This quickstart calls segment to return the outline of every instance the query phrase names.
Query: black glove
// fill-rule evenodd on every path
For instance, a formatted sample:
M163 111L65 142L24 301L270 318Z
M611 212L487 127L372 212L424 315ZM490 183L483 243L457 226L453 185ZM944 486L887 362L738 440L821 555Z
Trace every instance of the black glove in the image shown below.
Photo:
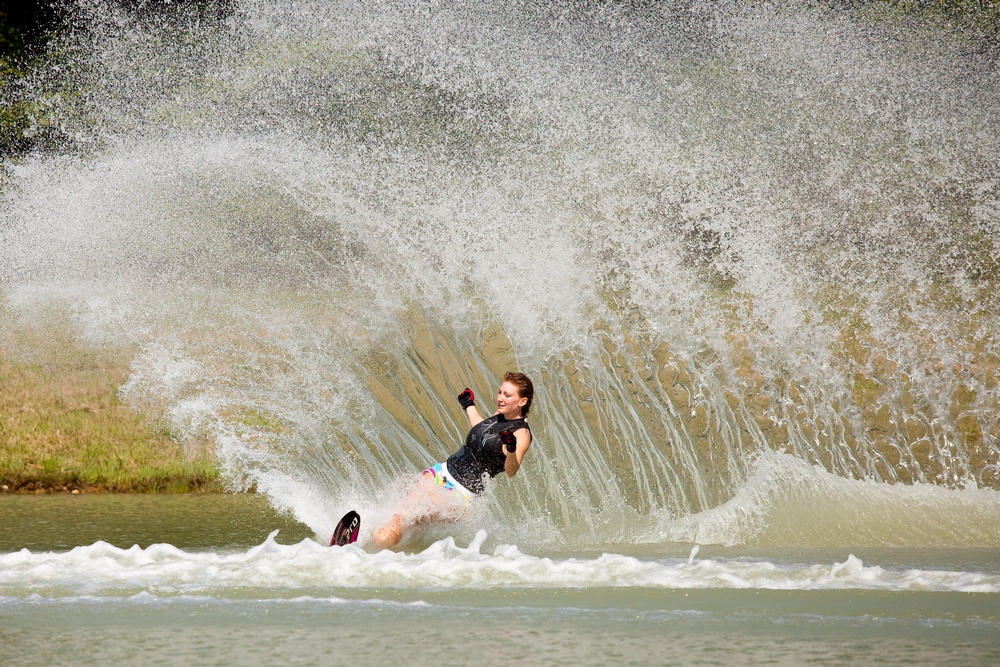
M507 452L513 454L516 450L516 439L513 433L509 431L503 431L499 433L499 439L501 443L506 449Z
M474 405L475 397L473 391L466 387L456 398L464 410Z

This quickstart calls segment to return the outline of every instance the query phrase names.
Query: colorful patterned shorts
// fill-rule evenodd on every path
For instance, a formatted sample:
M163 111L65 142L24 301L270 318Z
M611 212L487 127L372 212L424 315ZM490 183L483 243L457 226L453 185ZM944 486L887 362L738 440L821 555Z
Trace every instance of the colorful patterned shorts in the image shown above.
M441 462L423 471L424 475L432 479L434 483L449 491L453 491L460 495L466 502L470 502L475 495L458 482L451 477L447 468L446 463Z

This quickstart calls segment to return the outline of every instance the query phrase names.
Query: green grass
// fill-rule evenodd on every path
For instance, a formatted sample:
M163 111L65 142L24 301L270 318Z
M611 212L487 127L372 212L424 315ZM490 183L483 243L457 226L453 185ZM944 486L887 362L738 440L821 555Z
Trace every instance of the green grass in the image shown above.
M37 331L20 333L0 347L0 482L7 492L69 491L116 492L222 492L216 462L208 446L184 447L155 425L118 400L117 391L127 377L132 355L130 350L96 350L65 334Z

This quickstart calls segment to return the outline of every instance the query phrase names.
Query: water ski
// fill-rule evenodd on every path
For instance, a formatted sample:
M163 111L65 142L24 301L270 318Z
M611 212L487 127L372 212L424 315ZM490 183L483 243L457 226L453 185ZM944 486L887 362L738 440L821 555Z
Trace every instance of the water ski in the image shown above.
M357 540L361 520L360 516L357 512L352 510L343 516L335 528L331 539L330 546L341 546L353 543Z

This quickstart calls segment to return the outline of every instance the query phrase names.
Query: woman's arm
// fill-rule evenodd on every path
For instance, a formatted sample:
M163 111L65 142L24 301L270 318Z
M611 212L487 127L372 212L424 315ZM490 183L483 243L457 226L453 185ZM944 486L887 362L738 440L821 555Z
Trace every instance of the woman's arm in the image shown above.
M470 423L470 427L473 427L484 420L478 411L475 405L471 405L464 409L466 414L468 418Z
M465 388L456 398L462 407L472 427L483 421L484 418L482 417L475 406L475 396L471 389Z
M506 457L505 462L505 471L508 477L513 477L519 469L531 442L531 436L530 431L526 428L521 428L513 433L516 444L516 448L513 453L509 452L505 445L503 445L503 451Z

